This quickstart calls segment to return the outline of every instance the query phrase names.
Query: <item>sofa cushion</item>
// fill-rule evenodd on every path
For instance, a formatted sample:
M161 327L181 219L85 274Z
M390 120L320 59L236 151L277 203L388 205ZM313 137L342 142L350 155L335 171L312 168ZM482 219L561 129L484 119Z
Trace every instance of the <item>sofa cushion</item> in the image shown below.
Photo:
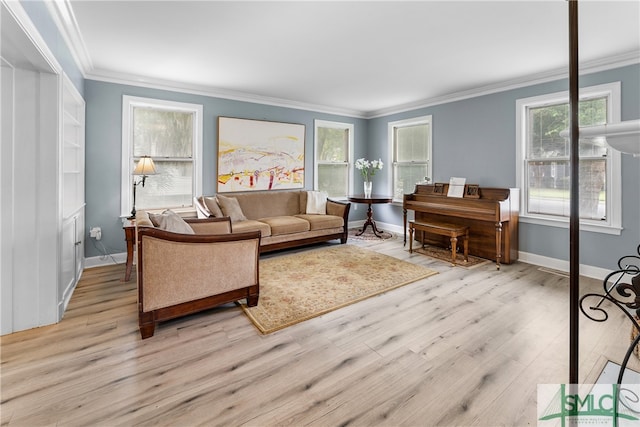
M176 213L170 210L166 210L161 214L157 214L149 213L149 217L154 226L160 229L177 233L188 234L195 234L192 228Z
M310 225L310 230L321 230L339 227L341 227L344 225L344 221L342 217L331 215L304 214L296 215L296 217L306 220Z
M314 191L308 191L307 193L306 214L326 214L327 194L326 192Z
M303 213L304 209L300 204L300 194L306 194L306 191L293 190L295 191L273 191L242 193L235 193L234 196L238 201L245 216L249 219L259 220L261 218L269 217L294 215Z
M206 207L213 217L221 217L225 216L222 211L219 205L218 201L216 197L202 197L204 203Z
M263 222L269 225L271 230L271 235L278 235L309 231L310 229L310 225L308 221L294 216L277 216L258 219Z
M247 219L242 210L237 199L233 197L229 197L218 195L217 199L223 214L230 217L232 223L243 221L247 220Z
M244 221L234 223L232 226L232 233L239 233L251 231L260 231L262 237L267 237L271 236L271 230L269 225L263 222L248 219Z

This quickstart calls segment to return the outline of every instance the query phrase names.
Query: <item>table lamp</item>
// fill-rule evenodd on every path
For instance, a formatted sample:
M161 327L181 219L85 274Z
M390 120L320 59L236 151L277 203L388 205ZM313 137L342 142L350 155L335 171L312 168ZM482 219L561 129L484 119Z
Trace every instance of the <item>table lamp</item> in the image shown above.
M133 186L133 207L129 219L134 219L136 214L135 201L136 203L136 188L139 183L144 187L146 178L150 175L154 175L157 173L155 167L154 163L151 157L147 156L142 156L136 166L132 174L132 175L137 176L141 176L140 180L136 182L136 180L134 177Z

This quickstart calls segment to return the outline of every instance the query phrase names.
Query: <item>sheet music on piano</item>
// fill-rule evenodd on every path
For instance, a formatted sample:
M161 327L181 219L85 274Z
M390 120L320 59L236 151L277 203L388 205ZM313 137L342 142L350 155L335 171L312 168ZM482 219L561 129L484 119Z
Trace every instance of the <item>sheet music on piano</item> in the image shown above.
M464 192L466 180L466 178L455 177L451 177L450 179L447 196L450 197L462 198L464 196Z

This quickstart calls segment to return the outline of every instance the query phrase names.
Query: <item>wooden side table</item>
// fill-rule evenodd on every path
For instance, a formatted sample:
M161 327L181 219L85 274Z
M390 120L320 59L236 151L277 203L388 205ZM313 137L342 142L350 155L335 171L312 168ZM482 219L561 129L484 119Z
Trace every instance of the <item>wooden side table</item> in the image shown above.
M134 252L135 240L135 232L136 228L134 219L123 219L123 228L125 235L125 239L127 247L126 267L124 281L126 282L130 280L131 273L132 269Z
M372 195L368 197L364 195L355 195L351 196L348 196L348 200L355 203L361 203L368 204L367 219L363 225L362 230L357 234L358 236L363 234L368 226L371 226L375 236L381 238L380 230L378 230L375 222L373 218L372 204L382 204L391 203L394 199L390 196Z

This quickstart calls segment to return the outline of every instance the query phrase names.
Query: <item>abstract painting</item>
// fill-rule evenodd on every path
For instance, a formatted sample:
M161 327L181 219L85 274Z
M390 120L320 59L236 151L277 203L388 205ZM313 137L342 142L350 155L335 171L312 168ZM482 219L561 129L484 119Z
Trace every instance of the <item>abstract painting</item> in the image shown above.
M257 120L225 117L218 117L218 192L260 191L304 188L305 125Z

